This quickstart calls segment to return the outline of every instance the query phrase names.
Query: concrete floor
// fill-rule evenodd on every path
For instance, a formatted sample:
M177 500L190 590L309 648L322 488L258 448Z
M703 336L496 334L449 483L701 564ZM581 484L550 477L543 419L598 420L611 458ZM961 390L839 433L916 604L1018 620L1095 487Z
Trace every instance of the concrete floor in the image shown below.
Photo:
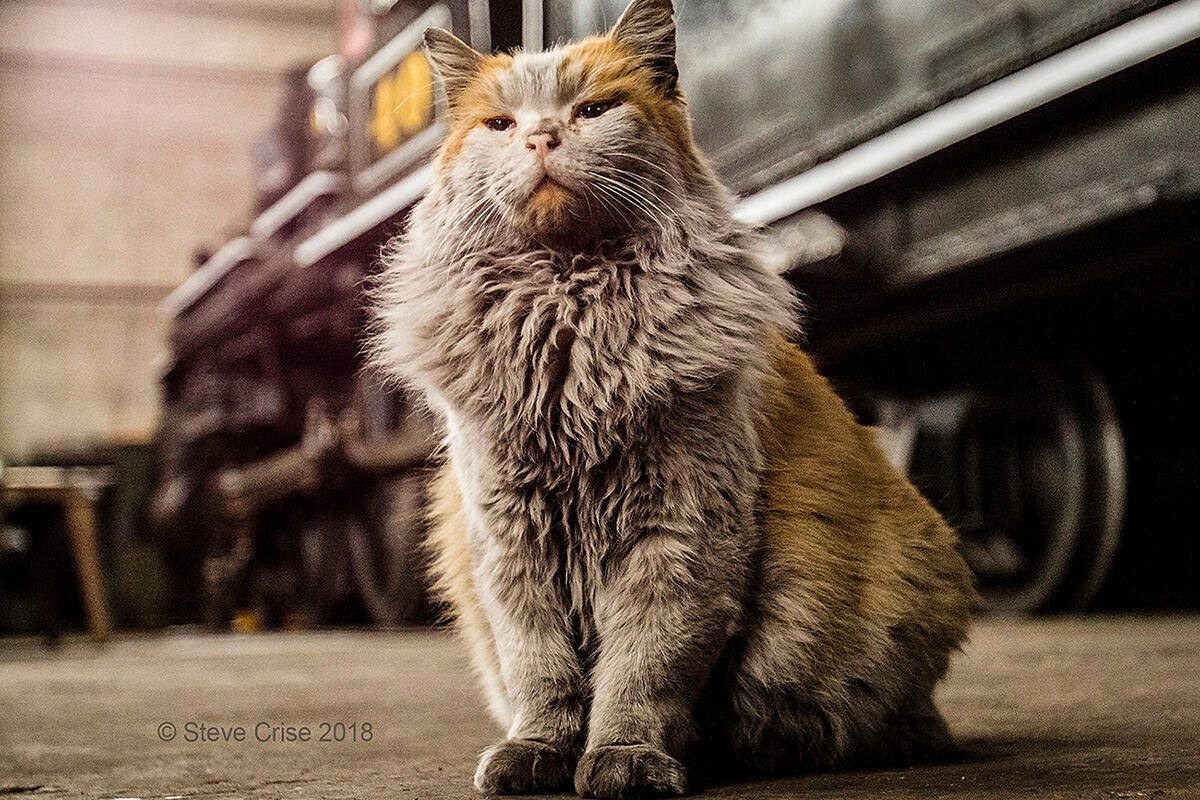
M393 633L334 633L224 637L171 636L123 639L99 650L79 640L50 655L31 643L0 642L0 796L47 798L384 798L432 800L476 797L469 786L476 754L499 734L486 719L462 656L445 632L406 631ZM709 789L706 798L913 798L1200 798L1200 618L984 621L941 692L941 706L970 755L955 763L901 770L809 775ZM259 743L253 737L258 723L307 725L319 736L321 723L371 723L371 742ZM246 727L247 742L185 741L186 722ZM174 741L161 741L158 727L168 721L177 727Z

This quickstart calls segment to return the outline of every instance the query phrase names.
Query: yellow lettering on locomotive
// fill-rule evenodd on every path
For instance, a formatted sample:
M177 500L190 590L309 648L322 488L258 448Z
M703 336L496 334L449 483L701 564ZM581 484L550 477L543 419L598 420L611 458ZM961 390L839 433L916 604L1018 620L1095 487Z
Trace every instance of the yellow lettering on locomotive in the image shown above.
M433 77L430 64L422 52L414 51L404 58L394 70L381 76L374 88L372 120L370 126L372 138L378 152L385 153L393 149L428 125L432 116L434 97Z
M377 149L386 152L395 147L399 140L399 135L393 120L393 84L391 75L387 74L381 77L375 86L371 131Z
M397 70L397 84L402 87L403 97L396 109L395 115L400 128L407 136L411 136L425 127L428 123L433 104L433 75L428 61L422 52L418 51L408 55Z

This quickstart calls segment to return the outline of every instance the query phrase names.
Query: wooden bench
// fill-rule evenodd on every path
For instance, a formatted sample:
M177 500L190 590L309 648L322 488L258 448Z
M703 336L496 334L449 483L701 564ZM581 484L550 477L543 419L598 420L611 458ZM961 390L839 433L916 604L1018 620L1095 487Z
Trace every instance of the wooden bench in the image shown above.
M95 641L106 640L111 630L103 574L99 556L96 505L102 490L112 484L112 469L107 467L6 466L0 465L0 522L6 510L30 503L57 505L62 509L91 637Z

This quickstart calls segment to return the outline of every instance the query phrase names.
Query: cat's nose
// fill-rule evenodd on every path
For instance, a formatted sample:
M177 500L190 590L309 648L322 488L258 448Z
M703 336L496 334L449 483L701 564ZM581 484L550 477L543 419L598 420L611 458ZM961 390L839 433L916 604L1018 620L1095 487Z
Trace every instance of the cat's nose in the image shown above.
M552 133L536 133L528 136L526 145L527 149L535 151L540 160L544 161L548 154L560 144L559 139Z

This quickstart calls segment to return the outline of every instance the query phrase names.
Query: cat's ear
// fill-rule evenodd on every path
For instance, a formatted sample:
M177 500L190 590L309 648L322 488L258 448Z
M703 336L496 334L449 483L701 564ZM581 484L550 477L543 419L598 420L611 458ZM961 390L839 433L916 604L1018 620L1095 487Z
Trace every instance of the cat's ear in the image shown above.
M662 89L669 94L675 89L678 79L676 60L676 31L671 0L633 0L610 32L610 36L629 51L643 59Z
M458 95L478 72L485 57L445 29L431 27L423 34L426 51L437 75L443 84L450 104L454 104Z

